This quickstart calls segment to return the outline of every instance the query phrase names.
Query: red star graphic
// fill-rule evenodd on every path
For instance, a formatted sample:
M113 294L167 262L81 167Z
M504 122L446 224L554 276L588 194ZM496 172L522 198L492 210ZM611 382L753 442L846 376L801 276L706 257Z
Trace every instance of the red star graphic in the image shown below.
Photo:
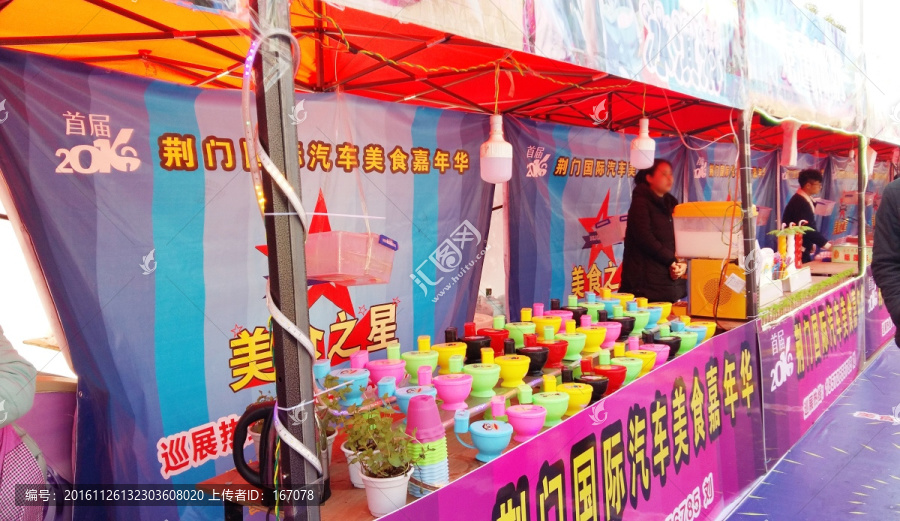
M608 211L610 191L608 190L600 209L595 217L579 218L579 222L589 234L595 230L594 225L599 221L608 218ZM613 245L596 244L591 246L588 267L595 263L599 253L603 252L609 259L614 260Z
M401 301L399 297L394 297L392 300L392 301L395 305L399 305Z
M231 334L232 332L234 338L237 338L240 332L244 329L242 326L235 324L235 327L231 330Z
M364 316L366 313L366 306L362 305L363 306L359 306L358 310L359 316Z

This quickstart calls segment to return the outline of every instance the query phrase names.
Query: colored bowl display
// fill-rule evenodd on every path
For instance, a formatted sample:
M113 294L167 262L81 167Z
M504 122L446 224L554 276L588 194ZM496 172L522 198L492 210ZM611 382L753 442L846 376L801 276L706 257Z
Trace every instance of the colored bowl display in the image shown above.
M604 328L606 332L601 347L604 349L612 349L616 340L621 336L622 323L618 322L606 321L608 322L599 322L592 325L595 326Z
M444 375L450 373L450 357L456 355L465 356L467 349L467 344L460 342L451 342L451 343L434 344L431 349L438 353L439 374Z
M568 343L563 340L555 340L553 341L546 341L538 342L538 346L548 348L549 352L547 361L544 368L557 368L561 367L561 363L568 349Z
M620 305L625 309L628 302L634 300L635 296L633 294L625 293L612 293L611 299L618 299Z
M652 351L657 354L656 355L654 368L660 367L668 361L670 349L668 345L653 343L646 343L640 347L645 350Z
M708 340L714 336L717 327L715 321L693 321L691 324L694 326L703 326L707 328L707 332L703 340L704 341Z
M540 432L544 424L547 414L547 410L543 407L539 405L520 404L506 408L509 424L512 426L514 433L513 439L518 442L526 442Z
M576 381L578 383L590 386L592 390L591 395L590 402L593 403L601 399L607 391L609 384L609 380L607 376L590 374L588 375L583 375Z
M570 361L575 361L580 360L582 351L584 350L585 344L587 338L585 334L579 333L573 333L569 334L565 333L556 334L556 339L567 342L567 350L563 360Z
M643 361L633 357L622 356L624 357L613 357L611 360L611 365L620 365L626 367L626 376L623 385L626 385L634 381L640 374L643 367Z
M654 342L658 344L663 344L669 346L669 352L668 359L671 360L675 358L678 354L681 344L681 338L673 336L670 335L657 337Z
M595 353L599 351L605 339L606 333L606 328L600 325L593 324L589 326L583 326L576 329L576 332L582 334L586 335L585 345L583 351L585 353Z
M559 309L557 310L553 310L545 311L543 317L559 317L561 321L559 326L557 330L560 332L564 332L564 326L565 322L573 319L573 312Z
M599 322L600 320L599 312L602 310L607 310L606 305L601 302L597 302L593 303L588 303L582 304L587 310L592 319L592 322Z
M594 371L595 375L603 376L607 378L609 382L606 392L607 395L612 393L619 389L623 385L626 378L627 371L626 367L620 365L602 364L594 366Z
M567 311L572 313L572 318L576 323L576 324L580 323L581 317L588 314L588 308L581 306L569 306L561 308L563 311Z
M406 375L405 368L406 362L403 360L392 360L384 359L371 361L367 363L366 368L370 374L370 382L375 386L383 378L387 376L393 376L398 385Z
M475 422L468 428L474 445L478 452L476 459L483 462L488 462L499 457L504 449L508 446L513 434L513 428L507 422L492 421L481 421Z
M465 401L472 389L473 383L473 375L462 373L464 374L451 374L439 375L433 379L433 384L437 391L437 397L444 402L440 407L444 410L457 410L466 408L466 403Z
M517 348L520 348L524 346L524 334L535 334L536 328L536 324L533 322L513 322L506 324L505 328L509 333L509 338L513 339Z
M619 323L620 325L620 333L616 340L622 341L630 335L634 328L635 324L635 317L627 316L620 317L613 317L609 319L609 321Z
M704 325L697 325L696 323L692 323L691 325L686 327L685 331L689 332L693 332L697 334L697 345L705 341L708 332L708 328Z
M467 347L465 355L467 364L476 364L482 362L482 356L481 349L491 347L491 339L485 336L479 335L471 335L460 340L467 345Z
M536 333L538 337L538 340L544 340L544 327L552 327L554 332L559 331L562 321L559 316L537 316L532 318L532 320L536 325Z
M510 331L504 329L485 328L478 330L477 335L485 336L491 339L490 346L494 351L495 356L502 356L504 353L504 340L509 339Z
M662 309L661 321L667 321L671 315L672 309L672 303L666 302L650 302L647 306L654 307L661 307Z
M473 378L471 397L488 398L492 397L496 394L494 390L499 380L501 369L499 365L493 364L472 364L464 366L463 370L464 374L470 374Z
M629 333L629 335L640 334L650 321L650 313L647 311L639 311L624 311L624 317L631 317L635 319L635 321L632 326L632 330Z
M697 340L698 336L696 332L686 331L682 331L678 332L671 332L671 336L677 337L681 339L681 343L677 354L683 354L695 348L697 344Z
M568 409L569 395L566 393L555 391L553 392L547 392L535 393L532 398L535 405L539 405L547 411L544 423L544 427L551 427L560 423L563 416Z
M547 363L549 358L549 349L544 346L534 346L530 347L523 347L516 352L520 355L527 356L530 360L527 375L530 376L540 376L544 367Z
M408 408L410 400L415 396L423 395L424 394L436 397L437 395L436 389L432 386L411 386L398 389L395 394L398 406L404 415L408 414Z
M633 350L626 352L625 356L638 359L642 362L642 366L640 375L648 374L655 366L656 362L656 353L655 351L639 349L640 350Z
M650 317L647 326L644 328L651 328L656 326L662 318L662 314L663 310L661 307L652 306L644 309L650 313Z
M579 412L590 402L593 390L590 385L569 382L561 384L557 387L558 391L569 395L569 399L566 414L568 416L573 416Z
M348 368L344 369L336 369L331 371L330 375L336 377L340 383L350 382L347 386L349 390L340 402L342 406L347 407L353 405L361 405L363 400L362 396L363 392L367 386L370 375L368 370L360 368Z
M495 364L500 366L501 387L508 388L515 388L524 383L523 379L528 371L531 361L530 357L518 355L506 355L495 358Z
M433 371L438 365L439 352L433 351L412 351L403 353L401 357L406 363L406 371L410 376L409 382L413 385L418 385L418 372L419 368L426 365L431 367Z

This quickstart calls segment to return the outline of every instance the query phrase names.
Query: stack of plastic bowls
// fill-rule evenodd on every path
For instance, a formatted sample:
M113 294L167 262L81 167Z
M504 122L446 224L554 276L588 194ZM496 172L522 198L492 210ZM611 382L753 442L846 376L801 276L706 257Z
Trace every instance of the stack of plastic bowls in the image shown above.
M449 467L446 436L444 428L433 396L425 395L416 396L410 400L407 422L406 433L415 438L416 442L412 444L411 450L415 463L413 477L424 484L437 487L443 486L449 483ZM410 482L409 493L416 497L423 497L430 492Z

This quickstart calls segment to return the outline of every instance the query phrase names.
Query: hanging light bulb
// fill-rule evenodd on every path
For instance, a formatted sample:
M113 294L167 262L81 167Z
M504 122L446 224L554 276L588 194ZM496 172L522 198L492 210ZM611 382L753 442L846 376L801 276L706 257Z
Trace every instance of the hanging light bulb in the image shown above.
M639 135L631 143L631 147L630 160L631 166L638 170L652 167L655 157L655 141L649 137L649 118L641 118L639 121Z
M513 154L513 146L503 138L503 115L495 114L490 118L491 128L488 140L481 145L480 156L481 178L486 182L495 184L507 182L512 178Z

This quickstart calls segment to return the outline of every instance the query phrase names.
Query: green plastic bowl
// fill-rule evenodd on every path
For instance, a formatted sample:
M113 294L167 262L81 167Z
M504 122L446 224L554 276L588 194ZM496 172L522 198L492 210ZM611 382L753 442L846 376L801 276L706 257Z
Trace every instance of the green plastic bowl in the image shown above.
M418 351L412 351L401 354L401 358L406 361L406 371L410 376L410 384L414 386L418 384L418 368L427 365L431 366L433 372L438 364L439 352L431 350L426 352Z
M524 334L535 334L536 328L536 324L533 322L513 322L505 325L505 329L509 332L509 338L513 339L517 348L524 347Z
M586 303L580 304L588 310L588 314L592 317L592 322L600 322L599 313L600 310L606 310L605 304L597 302L598 303Z
M463 373L472 375L473 379L472 391L469 396L481 398L489 398L495 395L494 387L496 387L500 377L500 366L496 364L470 364L463 367Z
M631 317L635 318L635 323L632 329L630 336L640 336L641 332L647 327L650 317L650 311L637 311L633 312L624 310L623 315L627 317Z
M623 385L626 385L634 381L640 374L644 364L642 360L636 358L626 357L613 357L610 362L613 365L618 365L626 367L626 377Z
M581 359L581 354L584 349L587 337L584 333L574 333L570 334L564 333L556 334L556 340L562 340L566 341L568 345L566 353L563 359L567 361L576 361Z
M678 354L683 354L695 348L698 344L697 340L697 336L698 336L696 332L682 331L683 332L671 332L670 335L681 338L681 345Z
M533 395L533 403L543 407L548 411L544 423L544 427L551 427L560 423L568 408L569 400L569 394L562 392L542 392Z

